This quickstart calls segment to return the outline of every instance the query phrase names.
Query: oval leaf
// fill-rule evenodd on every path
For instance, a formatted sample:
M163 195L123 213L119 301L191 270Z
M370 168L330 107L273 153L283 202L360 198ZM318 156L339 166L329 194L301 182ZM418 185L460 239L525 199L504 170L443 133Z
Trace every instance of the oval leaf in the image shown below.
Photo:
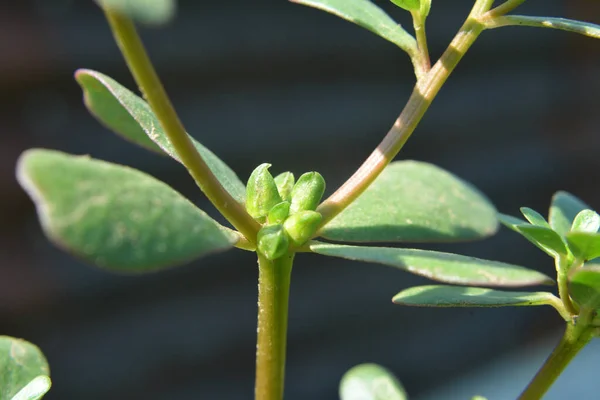
M115 10L126 15L139 22L154 25L163 24L169 21L174 17L176 10L176 0L96 0L97 3Z
M525 224L527 225L516 226L517 231L548 254L554 257L558 255L567 255L568 251L563 239L555 231L551 229L533 225Z
M526 207L521 207L520 210L521 212L524 216L531 224L547 228L550 228L550 226L543 216L536 211L530 208Z
M376 364L362 364L354 367L344 374L340 384L339 393L341 400L404 400L408 399L407 395L402 385L394 376L390 371Z
M596 233L580 232L568 232L566 238L570 249L575 256L576 257L581 260L588 261L600 256L600 234Z
M55 151L35 149L24 152L18 163L17 176L21 185L35 202L40 220L45 233L55 244L96 265L121 272L144 272L183 263L212 252L230 249L237 240L237 234L224 228L167 185L146 174L130 168L92 159L86 156L74 156Z
M409 288L399 293L393 297L393 302L397 304L413 306L434 307L487 307L520 306L554 305L558 299L552 293L546 292L515 292L495 290L486 288L450 286L442 285L430 285Z
M586 209L578 213L574 219L572 224L571 231L577 231L593 233L597 233L600 226L600 216L595 212L591 210Z
M493 206L477 189L446 171L431 164L414 161L392 162L364 193L346 209L321 229L320 235L330 240L356 242L417 242L474 240L492 235L497 229L496 211Z
M181 161L149 105L142 99L109 77L96 71L80 69L75 76L84 93L84 101L91 114L107 127L128 140L147 149L167 154L180 163ZM245 186L232 169L208 149L190 137L194 145L212 172L227 191L239 202L243 203L245 199Z
M571 272L569 278L569 294L580 306L592 309L600 309L600 264L588 264L584 266L576 269Z
M464 285L515 287L544 284L552 284L553 280L542 273L519 266L454 254L424 250L397 248L367 247L340 245L320 243L312 243L310 249L319 254L359 261L377 263L394 267L441 282Z
M14 338L6 336L0 336L0 399L27 400L35 400L41 398L50 388L49 368L46 359L38 347L24 340Z
M578 213L586 209L592 209L589 206L579 199L571 194L563 191L559 191L554 194L552 200L549 213L549 222L551 227L561 236L565 236L570 230L573 222Z
M391 2L400 7L408 11L413 11L420 10L421 6L420 1L418 0L391 0Z
M409 54L416 53L417 44L415 39L388 15L384 11L369 0L291 0L292 2L320 9L335 15L360 26L395 44Z
M550 228L530 224L517 218L502 214L498 214L499 221L509 228L520 234L543 251L553 257L557 257L561 255L568 255L569 252L564 241L559 234Z

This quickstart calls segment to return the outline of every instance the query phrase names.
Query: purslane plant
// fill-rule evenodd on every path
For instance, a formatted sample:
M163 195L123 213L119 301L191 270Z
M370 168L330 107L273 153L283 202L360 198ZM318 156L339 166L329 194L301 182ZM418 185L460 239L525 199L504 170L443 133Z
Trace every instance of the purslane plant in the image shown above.
M563 337L537 374L520 396L520 400L540 399L567 365L592 338L600 335L600 318L598 314L600 307L600 263L594 261L600 254L600 216L581 200L566 192L560 191L553 196L547 221L541 214L527 207L522 207L521 212L526 220L499 213L500 222L525 238L554 259L558 297L550 292L530 292L494 290L473 285L466 287L443 285L433 285L414 287L403 290L394 297L393 301L398 304L413 306L440 307L486 307L550 305L555 308L567 325Z
M222 226L167 185L140 171L90 158L41 149L27 150L18 161L17 179L35 202L43 231L56 245L92 264L115 272L142 273L172 267L212 253L235 248L255 252L258 259L258 315L255 399L276 400L283 398L289 287L295 254L307 252L392 266L445 284L458 285L406 289L393 299L400 304L439 306L553 305L567 322L567 347L582 344L598 331L594 327L597 305L596 266L584 264L595 245L591 210L578 218L577 228L559 231L552 219L548 227L511 220L508 225L557 257L559 297L545 292L503 292L489 287L519 287L554 283L547 275L523 267L448 253L393 247L374 247L367 243L427 242L473 240L491 236L497 229L497 214L492 204L474 187L432 164L414 161L392 162L426 112L439 90L471 45L484 30L512 25L523 25L563 29L599 38L599 26L564 19L507 15L525 0L508 0L493 8L493 0L478 0L454 39L437 62L431 65L424 25L431 8L431 0L391 0L413 15L414 37L369 0L293 0L297 3L322 9L366 28L397 45L410 56L417 81L411 98L381 143L349 179L322 202L326 182L318 172L308 172L295 179L293 173L282 171L273 178L268 162L256 167L245 185L227 165L185 131L147 55L133 22L160 23L174 14L174 0L131 0L127 1L99 0L120 50L141 91L143 99L101 72L85 69L77 71L76 79L83 90L85 105L101 123L129 141L160 154L170 156L185 167L205 195L231 226ZM345 400L356 398L361 392L369 398L394 399L406 398L401 386L386 370L373 364L351 369L340 385L340 395ZM568 360L563 357L533 382L523 395L525 399L539 398ZM559 235L550 242L548 231ZM558 253L558 243L564 243L563 253Z

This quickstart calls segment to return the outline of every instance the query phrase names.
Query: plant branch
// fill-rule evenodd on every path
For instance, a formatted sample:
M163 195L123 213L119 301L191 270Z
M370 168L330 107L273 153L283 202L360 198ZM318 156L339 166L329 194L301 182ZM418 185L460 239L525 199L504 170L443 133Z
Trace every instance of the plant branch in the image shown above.
M556 29L579 34L597 39L600 39L600 25L562 18L542 17L515 15L509 16L502 16L484 19L486 28L490 29L508 26L524 26Z
M332 219L363 193L398 153L411 135L443 85L464 55L485 27L477 19L492 6L493 0L477 0L469 16L442 56L426 75L419 79L404 109L380 144L352 176L316 209L323 215L322 227Z
M574 317L573 314L568 311L561 299L553 295L552 294L552 298L548 301L548 305L552 306L560 315L564 320L568 322L572 322Z
M155 71L132 21L127 17L107 7L102 6L116 41L132 74L145 98L156 115L168 138L182 162L203 192L224 217L253 244L260 226L246 211L242 204L238 203L223 187L204 161L193 145L173 107Z
M565 368L577 354L592 338L594 334L594 329L588 325L588 321L579 316L579 320L575 323L569 323L561 340L533 379L519 397L518 400L539 400L548 390Z
M559 296L567 312L573 316L577 315L578 311L576 310L575 306L571 300L569 293L568 282L568 278L567 274L571 267L568 263L565 257L557 257L555 261L557 274L557 284L558 288Z
M425 19L419 10L412 12L413 24L416 38L417 42L417 46L420 54L419 61L420 59L422 73L427 73L431 68L431 64L428 47L425 25L426 17Z
M259 287L256 365L255 400L279 400L283 399L285 369L289 290L294 253L289 253L273 261L267 259L258 252L259 266Z
M497 17L502 16L510 12L518 7L527 0L509 0L504 3L494 8L486 14L490 17Z

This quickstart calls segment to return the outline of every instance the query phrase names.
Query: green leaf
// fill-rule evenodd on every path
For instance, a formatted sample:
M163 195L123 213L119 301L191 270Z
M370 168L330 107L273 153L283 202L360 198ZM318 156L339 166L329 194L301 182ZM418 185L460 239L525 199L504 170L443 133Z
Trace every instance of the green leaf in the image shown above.
M600 234L596 233L582 232L576 231L567 233L566 238L569 247L574 256L581 260L591 260L597 257L600 257Z
M553 280L542 273L519 266L454 254L433 251L413 249L351 246L320 243L311 244L310 249L315 253L352 260L377 263L397 268L441 282L464 285L472 285L513 287L546 284L552 284Z
M583 210L578 213L574 219L572 224L571 231L577 231L593 233L597 233L600 226L600 216L595 212L591 210Z
M163 24L170 21L175 15L176 11L176 0L96 0L97 3L126 15L137 21L148 24L155 25Z
M0 399L15 400L36 400L41 398L49 389L51 384L49 376L49 369L48 364L44 356L38 347L24 340L5 336L0 336Z
M569 274L569 295L582 307L593 309L600 309L600 264L587 264L582 267L575 269Z
M517 228L520 233L545 252L554 257L560 254L563 255L568 255L568 251L562 238L552 229L531 225L525 225L517 227Z
M547 228L551 228L549 224L543 216L536 211L530 208L526 207L521 207L520 210L521 212L524 216L531 224Z
M592 209L589 206L579 199L569 193L562 191L554 193L551 204L549 214L549 221L550 225L559 235L564 236L570 231L573 222L578 213L586 209Z
M390 164L367 190L334 219L322 228L320 235L330 240L356 242L417 242L474 240L492 235L497 229L497 221L495 208L477 189L446 171L431 164L414 161L398 161Z
M109 77L96 71L80 69L75 76L84 93L84 101L91 114L107 127L126 139L147 149L167 154L181 164L181 161L149 105L139 97ZM190 137L194 145L210 169L227 191L239 202L243 203L245 199L245 186L233 171L211 151Z
M415 11L420 9L420 1L418 0L390 0L391 2L400 7L408 11Z
M569 253L564 240L552 229L541 226L531 225L517 218L502 214L498 214L499 221L509 228L520 234L543 251L553 257L557 257L560 255L568 255Z
M520 306L555 305L557 298L552 293L546 292L517 292L503 291L477 287L468 287L437 285L428 285L409 288L399 293L393 297L393 302L397 304L413 306L434 307L487 307Z
M86 156L74 156L55 151L35 149L26 151L19 159L17 169L17 180L35 202L42 226L47 236L60 247L98 266L121 272L144 272L180 264L212 252L230 249L238 239L237 234L221 226L169 186L142 172L126 167L92 159Z
M362 364L352 368L344 374L340 384L339 393L341 400L408 400L407 395L402 385L394 376L390 371L376 364Z
M292 2L320 9L335 15L360 26L395 44L409 54L414 54L417 50L417 45L415 39L379 7L367 0L291 0Z

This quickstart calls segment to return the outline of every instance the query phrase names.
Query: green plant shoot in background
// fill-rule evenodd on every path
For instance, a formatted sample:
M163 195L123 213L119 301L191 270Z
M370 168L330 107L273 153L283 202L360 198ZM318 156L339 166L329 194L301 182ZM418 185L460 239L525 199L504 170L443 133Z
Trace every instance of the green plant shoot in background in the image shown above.
M403 111L380 143L353 175L323 201L326 180L317 172L308 172L297 177L278 166L262 163L251 174L245 185L223 161L186 132L165 92L132 22L160 25L175 15L175 0L98 0L127 64L140 89L142 98L100 72L81 68L75 75L89 110L102 124L131 142L181 163L230 226L223 226L164 183L140 171L83 156L42 149L27 150L21 157L16 170L19 182L35 203L43 230L52 242L79 258L104 269L121 273L146 273L176 266L203 256L235 248L257 253L259 282L255 398L261 400L283 399L288 303L292 266L299 252L382 264L426 277L442 284L404 289L393 298L396 304L435 307L483 307L552 305L566 322L565 336L519 398L540 399L568 363L591 338L600 334L600 265L589 261L600 256L600 216L572 195L559 191L552 200L548 221L532 209L522 208L524 220L498 214L493 206L476 188L432 164L414 161L392 161L408 139L455 67L483 30L515 25L561 29L600 39L600 26L558 18L522 16L509 14L526 0L478 0L443 55L432 65L428 52L425 24L432 0L390 0L413 15L414 37L369 0L297 0L293 2L321 9L365 28L398 46L411 57L417 83ZM554 258L557 274L558 297L549 292L510 291L497 289L555 284L553 278L523 267L454 254L415 249L373 246L368 243L439 242L474 240L490 236L496 232L499 220ZM0 341L0 392L2 399L39 399L50 387L48 364L34 345L3 336ZM367 363L348 370L340 385L341 399L407 399L403 387L385 368Z

